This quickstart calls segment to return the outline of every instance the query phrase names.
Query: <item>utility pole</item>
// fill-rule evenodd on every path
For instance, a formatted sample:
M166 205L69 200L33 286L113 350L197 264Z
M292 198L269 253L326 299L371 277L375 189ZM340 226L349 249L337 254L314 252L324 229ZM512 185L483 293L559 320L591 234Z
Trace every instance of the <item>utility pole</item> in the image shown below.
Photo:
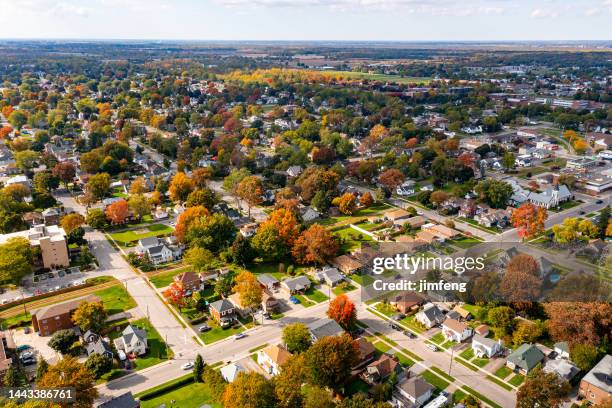
M448 374L450 377L451 373L452 365L454 354L454 347L451 347L451 358L449 363L449 367Z

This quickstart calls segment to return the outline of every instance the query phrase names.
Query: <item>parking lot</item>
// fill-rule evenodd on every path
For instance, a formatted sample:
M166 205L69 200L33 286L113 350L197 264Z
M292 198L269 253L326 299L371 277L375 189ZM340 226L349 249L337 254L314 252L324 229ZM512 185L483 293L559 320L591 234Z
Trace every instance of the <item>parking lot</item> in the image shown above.
M14 330L10 330L17 348L26 345L32 347L24 351L33 353L34 357L34 361L37 361L39 356L42 356L49 364L53 364L61 358L59 354L48 346L47 343L51 337L49 336L45 337L41 337L31 330L26 334L24 328ZM25 366L27 373L34 373L36 369L36 364L32 364Z

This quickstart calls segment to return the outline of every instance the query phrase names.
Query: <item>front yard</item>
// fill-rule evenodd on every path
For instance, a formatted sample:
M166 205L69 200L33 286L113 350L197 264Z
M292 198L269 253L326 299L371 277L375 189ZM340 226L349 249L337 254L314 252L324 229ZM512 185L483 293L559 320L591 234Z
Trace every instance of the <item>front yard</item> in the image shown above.
M136 307L136 303L123 286L119 284L114 286L94 292L92 293L100 298L106 311L110 315L131 309Z
M175 389L164 394L151 399L140 401L141 408L154 408L162 406L188 408L199 408L206 404L212 408L221 408L222 406L220 402L214 400L212 396L208 385L203 383L191 383Z

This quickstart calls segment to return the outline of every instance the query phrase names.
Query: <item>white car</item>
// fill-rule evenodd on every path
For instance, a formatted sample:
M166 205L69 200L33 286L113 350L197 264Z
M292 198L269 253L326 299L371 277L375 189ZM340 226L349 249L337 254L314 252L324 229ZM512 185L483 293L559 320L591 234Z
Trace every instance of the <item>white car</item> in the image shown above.
M192 369L194 365L193 362L190 361L186 363L181 366L181 367L183 370L187 370Z
M431 350L435 352L438 351L437 345L436 347L434 344L429 343L425 345Z
M236 333L238 334L234 335L234 340L238 340L243 338L247 336L246 334L242 333Z

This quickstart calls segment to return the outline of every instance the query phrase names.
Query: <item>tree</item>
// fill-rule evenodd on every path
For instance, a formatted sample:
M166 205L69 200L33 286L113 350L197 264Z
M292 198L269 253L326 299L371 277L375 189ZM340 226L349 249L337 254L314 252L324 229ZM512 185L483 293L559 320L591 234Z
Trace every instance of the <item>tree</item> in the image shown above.
M356 199L354 195L350 193L346 193L341 196L337 197L332 200L332 204L337 206L340 212L347 215L351 215L356 207Z
M216 212L211 215L197 218L192 222L187 233L186 241L192 245L203 247L208 249L213 252L216 252L231 245L236 235L236 228L233 223L229 218L222 214Z
M237 196L247 202L248 208L248 216L250 217L251 208L260 204L263 202L263 187L260 179L256 176L246 176L238 185L236 191Z
M435 207L441 206L440 205L446 201L449 197L447 193L441 190L438 190L433 192L432 193L429 200Z
M186 203L187 207L199 206L203 206L209 210L211 210L218 201L216 196L213 191L207 188L202 188L204 189L199 189L192 192L188 195Z
M2 189L2 192L14 200L19 202L23 202L25 198L30 196L31 192L29 188L22 184L16 183L7 186Z
M431 205L430 200L432 193L430 190L422 190L417 193L416 198L417 201L426 206Z
M4 374L3 381L3 385L7 387L16 388L24 385L22 376L20 374L16 365L10 365Z
M80 227L85 223L85 218L81 214L77 213L72 213L64 216L60 221L61 226L67 234Z
M107 316L106 310L101 302L82 302L73 314L72 319L75 324L84 332L88 330L98 333L104 328Z
M257 279L253 273L246 271L242 271L235 277L235 285L233 289L234 292L239 294L240 302L242 307L254 309L260 306L262 301L263 290Z
M489 322L495 327L500 328L505 333L509 333L512 329L515 316L514 310L507 306L499 306L489 310L487 317Z
M69 161L64 161L66 162L61 162L56 164L52 171L53 175L59 178L59 179L64 185L67 189L69 183L73 182L76 175L76 169L73 163Z
M198 383L203 382L203 378L202 378L204 370L204 362L201 355L199 354L198 353L194 362L193 372L194 382Z
M81 154L79 158L80 166L81 170L87 173L93 174L99 172L101 166L104 158L98 151L92 151Z
M598 362L599 353L595 345L590 344L586 344L576 343L571 347L570 352L571 361L583 372L587 372Z
M96 208L88 210L86 219L86 223L93 228L98 229L102 229L108 226L107 218L102 209Z
M260 257L266 261L278 261L288 256L289 252L289 247L283 238L279 233L272 225L261 225L251 242L253 247Z
M538 323L534 323L526 320L521 320L517 325L517 326L513 333L513 342L517 347L525 343L534 343L543 333L542 327Z
M184 289L180 286L173 282L163 293L164 297L169 300L168 301L179 309L179 311L186 306L187 303Z
M222 401L224 408L274 408L276 405L276 399L273 384L262 375L258 373L250 372L248 373L240 372L234 381L226 386Z
M285 408L302 407L303 403L302 385L305 381L306 373L304 355L293 355L282 365L280 373L275 378L275 392L278 403L277 408Z
M346 330L349 330L354 327L357 319L355 304L344 294L342 294L333 299L330 303L327 313L328 317L334 320L342 327Z
M374 200L372 196L369 192L365 192L360 198L360 204L364 207L366 208L371 206L374 202Z
M197 246L193 246L187 250L184 256L184 261L188 264L192 266L195 271L199 272L208 268L209 268L215 259L213 253L207 249Z
M282 335L282 339L283 343L289 352L294 353L301 353L307 351L311 344L311 337L307 326L302 323L293 323L284 327Z
M129 214L129 206L126 200L120 199L109 205L107 207L105 212L107 217L111 222L113 224L123 224L126 220Z
M487 179L478 183L475 188L475 192L478 194L480 199L494 208L504 208L513 193L512 185L504 181L492 179Z
M568 218L565 218L561 224L555 224L552 228L554 239L557 243L564 244L568 244L573 242L579 239L579 228L580 220L577 218L572 217Z
M329 391L326 390L319 387L311 386L308 393L305 397L304 402L304 408L335 408L336 405L333 398Z
M191 177L193 181L198 189L206 189L208 180L212 178L213 173L212 168L208 167L203 168L195 168L192 172Z
M545 222L548 216L546 208L536 206L530 203L524 203L517 209L512 212L511 221L512 225L517 229L518 236L523 239L535 236L543 232L545 227Z
M545 372L540 369L536 369L536 371L529 375L525 382L518 390L517 397L516 408L522 408L545 407L555 408L560 407L563 400L570 392L571 387L567 381L563 380L554 372L549 373Z
M138 194L134 195L131 195L128 201L128 206L134 215L136 217L140 220L146 215L151 213L150 204L147 199L143 194Z
M224 178L223 183L223 188L227 191L235 193L238 186L242 180L246 177L251 176L251 174L249 170L245 168L241 168L239 169L233 169L228 176Z
M188 231L190 227L194 222L196 220L209 214L209 211L205 207L201 206L196 206L192 207L186 208L184 212L180 214L177 220L175 228L174 234L179 242L185 242L186 236Z
M385 171L379 175L379 181L386 187L393 192L400 184L404 183L405 177L403 173L397 169L392 168Z
M336 256L339 249L339 245L335 237L325 228L320 225L320 224L313 224L299 236L294 245L292 251L293 256L298 263L306 264L315 263L313 264L323 265Z
M113 360L107 356L96 353L94 353L89 356L85 362L85 366L93 375L97 379L101 378L105 374L111 370L113 366Z
M31 169L35 167L39 159L39 153L35 152L31 150L25 150L14 153L14 157L16 166L23 170L27 170Z
M35 190L43 192L49 192L59 187L59 178L53 176L50 171L42 171L35 173L33 181Z
M98 173L90 177L86 185L86 189L95 199L99 200L101 199L110 192L110 183L111 179L109 173Z
M237 234L236 238L232 244L230 250L232 261L236 264L241 265L245 267L251 263L256 256L256 253L251 244L250 239L246 238L241 234Z
M138 177L131 183L129 193L132 195L138 195L143 194L149 191L145 180L143 177Z
M346 335L339 336L327 336L322 338L313 344L305 353L305 362L312 384L321 387L328 387L337 392L343 387L350 376L351 369L357 360L357 353L353 345L351 336Z
M48 344L52 349L63 354L67 354L70 350L73 344L78 340L78 336L71 330L60 330L55 332L49 341Z
M387 383L382 384L378 384L374 387L372 389L373 394L376 395L376 389L386 389L389 397L377 402L372 399L368 398L366 394L359 392L355 394L348 398L343 399L336 407L339 408L388 408L389 404L385 401L390 398L391 386Z
M566 341L571 345L580 343L581 344L599 345L603 337L609 334L612 329L612 304L605 302L569 302L562 301L544 303L544 309L549 318L547 322L547 328L550 335L555 341Z
M507 152L503 155L502 160L502 165L503 167L506 171L511 169L514 168L516 162L516 158L514 154L511 152Z
M539 266L533 257L525 254L519 254L512 258L507 267L507 269L501 281L499 291L503 299L508 302L531 302L536 301L539 297L541 292L542 280L539 274Z
M49 367L49 365L45 359L40 354L37 361L36 374L36 382L38 382L44 375L47 371Z
M608 227L611 214L611 211L610 206L607 206L601 210L597 220L597 227L599 231L601 239L605 239L606 235L606 231Z
M65 357L50 368L36 385L40 388L75 388L75 396L76 400L71 406L78 408L87 408L92 406L95 399L98 395L98 391L95 387L95 379L89 370L74 357Z
M202 377L203 381L208 387L214 400L219 401L221 400L226 387L227 383L221 374L220 371L215 369L208 365L205 365L203 371Z
M174 201L186 201L188 196L194 189L194 183L186 174L182 172L178 172L172 179L168 192L170 197Z
M232 290L234 282L233 278L230 276L225 276L218 280L217 281L214 288L214 291L216 295L224 298L228 296L232 293Z
M265 229L269 227L273 228L277 231L279 236L288 247L292 247L295 241L298 237L300 233L300 227L294 213L286 208L278 208L271 213L266 220L260 225L259 230Z
M24 276L32 272L33 255L29 241L23 237L15 237L0 245L0 284L19 284Z
M579 222L578 228L583 237L585 237L589 239L594 239L598 237L599 235L599 231L596 225L591 222L590 220L586 219Z

